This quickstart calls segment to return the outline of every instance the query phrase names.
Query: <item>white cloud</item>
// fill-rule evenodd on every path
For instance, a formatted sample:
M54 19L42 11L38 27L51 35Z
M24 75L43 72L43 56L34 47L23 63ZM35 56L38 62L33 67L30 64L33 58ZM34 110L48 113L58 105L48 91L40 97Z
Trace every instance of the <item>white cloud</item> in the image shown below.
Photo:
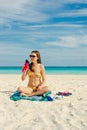
M78 1L74 0L62 0L64 1L54 0L54 1L52 0L48 1L50 0L43 1L39 0L35 1L37 0L14 0L16 1L10 0L0 0L0 25L9 25L10 27L11 22L15 20L23 22L41 22L46 21L55 16L57 16L57 11L64 6L64 4L74 3L75 2L79 3L81 2L86 3L87 1L84 1L84 2L81 0ZM75 10L72 12L69 11L69 12L64 13L64 10L63 12L59 11L58 15L59 17L74 16L82 16L87 15L87 10L85 9L81 9L83 10Z
M27 15L24 14L27 13L30 15L35 14L36 16L38 15L39 17L39 13L40 13L40 16L43 14L41 13L40 12L43 11L47 9L49 9L51 12L51 8L52 10L59 7L63 4L65 3L63 2L56 1L56 5L54 1L44 1L46 2L38 0L37 1L33 0L17 0L19 1L15 0L16 1L8 0L2 0L4 1L0 0L0 15L3 16L7 15L7 17L11 16L15 16L16 14L20 14L20 18L23 13L26 17ZM66 0L65 2L67 2ZM38 17L36 18L38 19Z
M22 21L25 22L23 21L28 22L38 22L42 21L49 18L48 17L46 14L42 13L39 11L38 12L37 6L35 8L35 4L37 5L37 2L34 0L30 1L32 0L27 1L29 0L18 0L20 1L15 0L17 1L7 0L8 1L4 0L0 2L0 17L2 20L4 25L5 23L10 24L9 22L12 20ZM0 22L1 25L3 23L1 22Z
M35 25L31 25L27 26L29 25L26 26L22 24L21 23L21 27L25 29L36 28L42 28L55 27L72 27L70 28L76 27L74 28L78 27L77 28L81 27L79 28L84 27L84 25L76 24L74 24L70 23L72 24L68 23L63 23L65 22L61 23L63 22L56 24L49 24Z
M87 16L87 9L80 9L78 10L69 11L58 13L59 18L60 17L76 17L83 16Z
M83 0L76 0L78 1L74 0L64 0L61 2L67 3L65 2L69 3L67 2L74 3L72 2L79 3L83 2ZM84 0L84 3L87 3L87 0Z
M13 44L3 43L5 44L0 44L0 55L24 55L29 52L29 49L21 45L17 44Z
M87 36L85 35L86 36L82 35L84 36L60 36L58 41L49 42L45 43L50 46L57 46L71 48L76 48L82 46L80 45L84 46L82 45L87 45Z
M78 5L77 3L87 3L87 0L58 0L14 0L16 1L10 0L0 0L0 59L2 55L3 56L7 58L6 56L9 56L9 61L13 61L11 56L15 56L14 57L22 60L22 57L28 54L29 54L29 52L35 48L40 49L43 56L44 61L55 64L55 59L57 63L58 64L63 64L62 60L67 62L66 64L70 63L72 56L72 59L84 59L84 57L87 59L85 56L87 55L87 46L86 48L87 42L87 35L86 37L87 32L86 25L81 21L79 19L79 23L81 22L81 25L76 23L75 21L71 21L75 23L71 24L70 25L70 21L65 22L60 20L60 23L54 24L55 20L55 19L52 18L68 17L87 16L87 9L82 9L74 10L70 11L64 10L65 5L75 3ZM31 25L28 23L33 23L32 22L36 25ZM39 21L40 25L38 23ZM51 24L50 22L51 19ZM70 60L65 60L68 59Z
M2 19L3 23L1 21L0 24L4 24L4 25L9 23L9 20L13 18L14 18L14 17L17 13L20 14L22 13L22 9L23 5L24 4L28 1L24 0L26 1L22 0L17 0L19 1L15 0L16 1L10 0L0 0L0 22Z
M0 0L0 10L3 11L7 12L7 13L10 12L10 13L17 13L15 11L18 11L21 12L22 10L21 10L25 4L27 4L28 2L31 2L31 0L15 0L14 2L13 0ZM34 1L32 0L32 1ZM11 11L11 12L10 11ZM0 13L1 13L1 12Z

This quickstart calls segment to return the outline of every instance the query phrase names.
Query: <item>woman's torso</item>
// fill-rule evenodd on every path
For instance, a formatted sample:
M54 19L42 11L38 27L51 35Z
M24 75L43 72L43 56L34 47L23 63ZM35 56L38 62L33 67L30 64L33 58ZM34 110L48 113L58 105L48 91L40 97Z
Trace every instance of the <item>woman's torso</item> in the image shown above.
M28 72L29 82L28 83L28 87L32 87L30 88L35 87L37 87L41 82L41 65L39 63L38 65L35 69L33 73L29 68Z

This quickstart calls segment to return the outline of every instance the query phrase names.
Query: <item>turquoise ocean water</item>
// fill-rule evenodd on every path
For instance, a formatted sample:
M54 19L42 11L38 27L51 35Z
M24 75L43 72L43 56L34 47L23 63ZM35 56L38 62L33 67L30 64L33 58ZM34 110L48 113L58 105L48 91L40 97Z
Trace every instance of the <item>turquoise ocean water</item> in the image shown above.
M53 73L53 75L58 74L86 74L87 76L87 67L82 67L84 66L78 67L60 67L49 66L45 67L46 74L52 75ZM21 74L22 73L21 69L23 68L21 67L16 67L18 66L14 67L8 66L10 67L0 67L0 74Z

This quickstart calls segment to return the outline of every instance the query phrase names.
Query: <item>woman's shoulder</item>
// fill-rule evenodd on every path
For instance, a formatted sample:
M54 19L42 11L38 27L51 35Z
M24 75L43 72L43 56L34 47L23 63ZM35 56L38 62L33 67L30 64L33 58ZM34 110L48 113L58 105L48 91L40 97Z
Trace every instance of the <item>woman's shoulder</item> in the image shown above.
M43 64L39 64L41 70L44 69L44 65Z
M44 67L44 65L39 63L40 68L41 67Z

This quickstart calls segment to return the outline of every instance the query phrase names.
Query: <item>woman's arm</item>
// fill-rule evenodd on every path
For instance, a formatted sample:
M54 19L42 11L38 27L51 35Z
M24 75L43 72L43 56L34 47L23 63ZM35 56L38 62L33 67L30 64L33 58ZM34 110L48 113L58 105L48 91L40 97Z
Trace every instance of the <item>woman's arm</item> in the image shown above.
M28 68L26 71L22 73L22 75L21 79L24 80L25 80L26 77L28 72Z
M43 65L41 65L41 70L42 80L41 85L45 85L46 81L46 79L45 70Z
M42 80L39 86L38 85L38 89L42 89L42 88L45 84L46 83L46 79L45 70L43 65L41 65L41 72Z

